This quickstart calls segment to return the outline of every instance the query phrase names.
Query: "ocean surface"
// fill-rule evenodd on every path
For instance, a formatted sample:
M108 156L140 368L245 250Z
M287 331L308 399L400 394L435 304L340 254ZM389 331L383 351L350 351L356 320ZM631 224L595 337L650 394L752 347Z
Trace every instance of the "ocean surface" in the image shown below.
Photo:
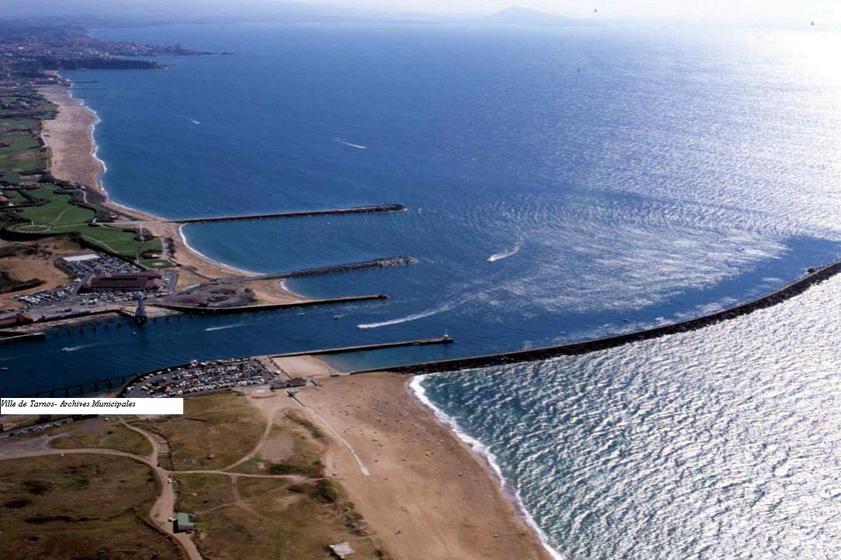
M783 304L704 329L577 357L425 377L420 383L427 397L449 415L465 433L483 442L479 450L489 453L549 541L565 559L836 559L841 557L841 331L837 313L841 306L841 278L836 277Z
M196 225L184 229L189 244L212 258L254 271L276 272L397 255L418 258L417 265L293 281L291 288L314 297L387 292L388 302L229 317L162 319L138 330L125 322L53 332L46 342L0 347L0 393L19 394L204 358L228 357L434 336L447 331L457 339L452 345L364 353L340 358L336 364L349 369L528 348L614 333L698 315L759 295L841 256L841 76L832 56L841 49L839 36L823 32L649 28L490 28L475 25L180 26L99 30L100 37L162 43L234 54L162 59L169 67L161 71L66 71L78 83L72 92L99 113L98 154L108 166L104 184L115 201L172 218L383 203L405 203L407 213ZM704 330L576 358L425 378L418 388L464 432L489 447L499 468L553 546L570 558L838 557L837 400L837 281L831 281L779 307Z

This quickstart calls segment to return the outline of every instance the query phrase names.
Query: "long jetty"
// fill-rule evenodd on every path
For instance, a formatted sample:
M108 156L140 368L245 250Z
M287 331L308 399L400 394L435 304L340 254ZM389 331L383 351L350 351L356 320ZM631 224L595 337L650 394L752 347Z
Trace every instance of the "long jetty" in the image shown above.
M411 346L420 346L444 344L449 344L454 342L454 337L447 335L442 335L444 336L431 338L380 343L313 350L269 355L268 358L279 358L314 355L324 355L386 349L391 348Z
M406 207L401 204L383 204L381 205L373 205L343 208L280 212L247 214L224 216L217 216L190 218L168 220L169 223L185 224L198 223L207 223L237 221L247 221L273 219L283 219L309 217L356 214L389 213L405 211Z
M264 274L248 277L242 277L236 281L240 283L246 283L261 280L296 278L324 275L368 269L377 268L388 268L401 266L405 266L417 263L417 259L409 256L398 256L394 257L386 257L354 262L304 269L295 271ZM209 283L229 283L229 279L224 278L217 280L213 280Z
M28 333L21 333L12 331L10 332L4 332L0 333L0 344L18 342L38 340L43 340L46 336L45 332L40 331Z
M503 353L476 356L458 359L434 361L384 368L376 368L352 371L351 374L357 374L384 371L411 374L417 374L452 371L542 360L563 356L573 356L599 351L674 334L694 331L721 322L749 314L755 311L773 306L804 292L809 288L841 272L841 258L828 265L817 269L810 269L808 274L778 289L748 301L723 310L683 321L628 333L554 346Z
M44 390L22 396L21 398L44 398L80 396L119 389L123 389L135 379L160 370L154 370L135 374L128 374L107 378L94 380L72 385ZM446 335L439 337L362 345L312 350L268 355L267 358L279 358L312 355L325 355L372 350L378 350L399 347L447 344L454 342L453 336ZM183 364L169 367L183 367L187 364Z

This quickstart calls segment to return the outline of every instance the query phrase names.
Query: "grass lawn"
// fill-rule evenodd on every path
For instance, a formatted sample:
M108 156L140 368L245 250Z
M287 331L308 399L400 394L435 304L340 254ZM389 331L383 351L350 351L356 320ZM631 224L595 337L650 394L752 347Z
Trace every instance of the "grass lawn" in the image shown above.
M128 259L137 260L142 264L155 268L164 268L173 265L168 261L143 256L162 253L162 241L158 238L149 239L141 243L134 231L109 227L105 225L94 225L90 223L96 215L91 209L73 204L71 195L57 192L54 187L45 185L27 192L32 196L43 201L41 205L17 209L18 215L30 222L10 225L8 230L17 232L48 235L53 234L79 233L84 240L99 249Z
M148 512L157 495L157 482L148 467L127 458L90 455L67 455L38 457L15 460L0 461L0 512L3 521L0 527L0 558L46 558L60 560L104 558L178 560L180 556L175 545L146 523Z
M23 208L18 211L18 215L25 219L30 220L31 224L14 225L11 229L16 231L29 232L70 233L86 227L88 223L94 218L95 212L89 209L71 204L71 195L56 193L52 187L43 187L27 193L46 202L42 205Z
M0 178L11 183L21 183L24 179L24 175L34 172L42 172L46 166L46 152L42 148L38 140L40 125L38 121L30 118L17 118L21 115L14 111L5 111L0 117Z
M10 230L24 233L50 235L56 234L79 233L84 240L101 250L130 259L150 268L165 268L174 265L170 262L156 258L162 251L162 243L159 238L141 242L134 231L90 225L96 214L92 209L73 204L71 195L57 192L55 186L41 183L40 188L28 192L33 196L44 201L41 205L17 209L18 216L30 222L8 226ZM33 117L48 119L54 115L56 108L49 101L17 96L4 96L0 102L11 107L0 112L0 179L12 184L31 184L35 179L29 175L43 172L46 168L47 158L46 151L39 144L40 122ZM16 194L16 202L24 202L21 196Z

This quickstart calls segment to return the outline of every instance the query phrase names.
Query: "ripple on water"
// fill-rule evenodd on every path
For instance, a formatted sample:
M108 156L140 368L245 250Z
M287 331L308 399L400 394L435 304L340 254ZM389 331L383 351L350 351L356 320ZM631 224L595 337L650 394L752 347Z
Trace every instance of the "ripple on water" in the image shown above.
M841 327L833 310L841 309L841 279L834 278L781 305L701 330L577 357L432 376L423 381L428 397L456 420L462 429L489 446L503 471L551 542L571 558L841 558L841 483L839 475L841 441Z

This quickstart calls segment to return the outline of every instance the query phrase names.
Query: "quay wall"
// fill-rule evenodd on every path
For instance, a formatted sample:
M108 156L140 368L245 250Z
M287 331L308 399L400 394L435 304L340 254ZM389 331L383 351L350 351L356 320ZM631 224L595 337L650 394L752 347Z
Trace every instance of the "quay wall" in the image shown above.
M335 298L305 300L293 302L269 304L262 304L247 306L223 307L205 307L160 303L146 303L150 307L157 307L187 313L206 315L232 314L282 309L334 304L350 303L364 301L384 300L389 298L387 294L368 294L370 295L347 296Z

